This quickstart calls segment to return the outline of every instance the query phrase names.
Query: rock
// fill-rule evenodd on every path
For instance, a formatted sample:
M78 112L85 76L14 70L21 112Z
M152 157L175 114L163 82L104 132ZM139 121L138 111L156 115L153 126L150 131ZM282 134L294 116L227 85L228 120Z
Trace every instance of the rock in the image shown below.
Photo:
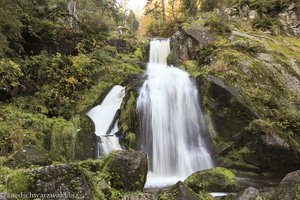
M192 59L198 60L199 55L197 55L197 52L201 52L201 48L202 49L213 43L213 40L212 35L199 23L195 22L193 23L188 25L184 25L184 27L179 31L174 34L171 38L171 48L172 50L168 58L168 63L169 65L180 66L182 62Z
M248 163L252 164L258 167L262 171L269 171L279 173L283 173L299 169L300 162L299 159L300 152L299 151L299 145L295 139L295 141L291 141L285 138L280 128L281 124L272 123L266 120L259 119L254 121L249 125L249 129L244 133L246 141L246 135L249 134L248 140L256 141L254 146L252 148L252 152L244 155L243 159Z
M287 34L292 35L299 36L300 34L300 24L299 19L300 21L299 9L294 2L293 4L292 2L288 8L280 13L279 14L279 20L283 28L286 32Z
M146 181L146 179L148 168L148 161L146 153L139 151L126 150L128 151L116 151L110 154L106 160L104 168L104 172L110 174L109 180L112 187L119 190L132 191L142 190Z
M276 199L292 200L296 200L300 199L300 170L297 170L286 175L277 187L272 199Z
M240 12L240 14L242 18L244 17L245 18L249 16L250 9L249 5L245 4L241 7Z
M238 200L255 200L259 198L261 198L260 195L259 191L256 188L250 187L248 188L247 188L238 194L237 199Z
M0 192L0 200L7 200L9 199L5 197L8 195L4 192Z
M3 101L8 99L12 97L12 96L9 89L5 87L0 87L0 101Z
M216 167L216 168L209 169L197 172L194 173L187 178L184 182L185 184L195 192L198 193L202 191L213 192L233 192L237 191L239 186L238 185L235 175L229 170L225 168L220 167Z
M121 39L110 39L108 42L109 45L117 47L116 48L118 53L128 54L129 53L133 51L132 46L133 45L129 45L127 40Z
M261 137L263 144L264 144L268 147L272 148L272 147L281 149L285 150L289 150L289 148L290 148L288 143L277 135L265 135L261 136Z
M154 200L155 198L156 197L152 194L140 192L136 193L133 193L127 194L121 198L123 199L121 200Z
M32 172L35 178L35 184L32 186L34 191L38 191L39 193L46 194L68 194L73 196L68 197L64 197L60 199L73 198L92 199L92 191L90 187L87 179L81 170L78 164L66 164L68 165L54 166L47 166Z
M226 140L231 141L235 138L233 133L239 133L245 127L254 119L259 117L256 113L251 110L244 101L240 92L237 88L231 86L227 86L224 81L216 77L211 75L205 76L200 76L196 78L200 90L200 94L202 101L203 107L209 110L214 128L218 135ZM231 123L234 121L236 123Z
M202 47L212 42L213 40L211 36L205 28L201 26L197 26L195 27L191 27L186 30L186 34L190 36L195 39L198 43L199 46Z
M80 117L80 125L77 134L75 149L75 159L78 160L85 160L90 158L94 158L96 157L96 153L97 137L95 133L95 126L93 122L88 116L84 115Z
M259 53L257 56L257 60L258 59L262 61L264 61L270 63L273 61L272 57L268 54L263 53Z
M201 195L197 194L192 190L185 185L185 184L180 181L174 185L160 192L156 200L197 200L201 199L212 200L213 198L210 194L201 192L200 191Z
M257 11L255 10L250 10L248 14L248 17L251 19L255 19L258 15Z
M51 164L52 162L50 159L47 151L43 149L39 148L35 146L26 146L14 153L13 157L12 155L12 160L7 160L5 163L5 165L15 167L19 166L20 167L28 167L32 165L36 165L43 166Z
M34 195L54 195L46 199L78 199L76 198L85 199L92 199L93 195L90 185L89 181L84 174L81 168L76 164L68 164L66 165L52 166L48 166L44 167L34 170L18 170L11 173L7 178L7 189L10 194L28 194L30 193Z

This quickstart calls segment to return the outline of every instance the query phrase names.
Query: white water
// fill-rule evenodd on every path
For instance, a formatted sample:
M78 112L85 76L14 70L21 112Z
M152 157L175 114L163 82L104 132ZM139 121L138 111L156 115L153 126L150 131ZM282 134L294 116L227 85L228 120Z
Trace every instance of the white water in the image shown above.
M146 185L145 187L161 187L173 184L179 180L183 180L192 173L201 170L213 167L213 162L211 157L206 148L202 135L204 131L204 124L202 114L199 103L198 92L195 84L188 73L176 67L167 66L166 60L170 50L169 40L154 40L150 42L150 57L146 72L147 78L141 89L137 102L137 110L140 115L141 127L141 149L148 153L150 165Z
M101 154L105 154L115 150L121 150L121 147L119 143L118 137L115 136L115 133L118 132L118 120L114 120L121 105L123 99L125 95L125 88L116 84L110 91L105 98L101 104L97 106L90 110L87 114L93 121L95 125L95 134L100 137L100 141L98 144L98 158Z

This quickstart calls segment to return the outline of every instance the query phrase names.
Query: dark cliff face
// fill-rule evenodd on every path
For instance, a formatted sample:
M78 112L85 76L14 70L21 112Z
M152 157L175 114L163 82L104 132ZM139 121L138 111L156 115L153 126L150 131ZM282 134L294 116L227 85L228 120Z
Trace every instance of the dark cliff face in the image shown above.
M206 121L212 140L214 151L218 165L242 170L258 172L270 172L285 173L297 169L300 163L300 153L299 100L300 76L299 65L300 61L299 52L299 45L294 37L274 36L252 30L252 32L244 33L242 29L238 31L230 31L224 34L207 25L206 19L201 18L183 25L182 29L171 38L172 47L168 62L184 69L196 78L200 92L202 108L206 114ZM229 23L227 28L234 29L233 25Z

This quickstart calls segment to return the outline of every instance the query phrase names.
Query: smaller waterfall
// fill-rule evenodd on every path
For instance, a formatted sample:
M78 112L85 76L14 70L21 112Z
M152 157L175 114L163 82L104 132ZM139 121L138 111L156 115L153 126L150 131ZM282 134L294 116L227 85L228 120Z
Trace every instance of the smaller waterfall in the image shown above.
M95 134L99 137L98 146L98 150L97 154L98 158L101 154L105 154L115 150L122 150L122 149L119 143L118 137L114 134L118 132L118 124L119 110L123 99L125 95L125 88L116 84L110 91L105 98L101 104L91 109L87 114L93 121L95 125Z

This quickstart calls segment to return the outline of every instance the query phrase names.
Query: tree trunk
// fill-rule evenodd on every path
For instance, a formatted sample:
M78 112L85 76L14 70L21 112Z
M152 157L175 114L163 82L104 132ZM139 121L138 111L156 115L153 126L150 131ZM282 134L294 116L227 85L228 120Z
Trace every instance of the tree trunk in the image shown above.
M166 1L162 0L162 13L163 23L165 23L166 19L166 15L165 2Z

